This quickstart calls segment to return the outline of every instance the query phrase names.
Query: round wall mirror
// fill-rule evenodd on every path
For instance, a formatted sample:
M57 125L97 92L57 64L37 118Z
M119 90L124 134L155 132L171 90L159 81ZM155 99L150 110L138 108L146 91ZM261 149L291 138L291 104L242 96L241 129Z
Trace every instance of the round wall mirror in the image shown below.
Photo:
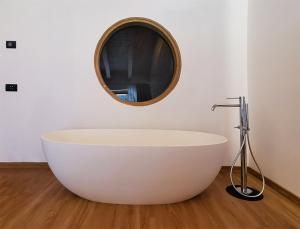
M99 81L104 88L112 97L121 102L126 104L138 106L152 104L162 99L170 93L178 81L181 68L181 61L179 49L175 40L169 32L159 24L149 19L141 18L129 18L120 21L110 27L103 35L99 41L95 53L95 68Z

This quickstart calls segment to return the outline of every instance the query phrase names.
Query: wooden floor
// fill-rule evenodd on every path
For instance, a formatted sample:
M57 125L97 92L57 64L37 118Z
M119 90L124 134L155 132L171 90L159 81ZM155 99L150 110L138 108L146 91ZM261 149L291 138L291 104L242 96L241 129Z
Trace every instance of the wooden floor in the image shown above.
M278 228L282 229L289 228L300 228L300 206L290 201L269 187L266 188L264 200L257 202L249 202L236 199L227 194L224 189L229 182L227 171L222 171L212 185L203 193L192 199L178 204L147 206L137 206L102 204L88 201L80 198L65 189L56 179L48 168L33 168L20 169L0 168L0 228L40 229L53 228L57 229L64 228L85 228L89 229L98 228L152 228L156 229L163 228L201 228L205 229L214 228ZM259 182L255 177L250 177L250 185L259 187Z

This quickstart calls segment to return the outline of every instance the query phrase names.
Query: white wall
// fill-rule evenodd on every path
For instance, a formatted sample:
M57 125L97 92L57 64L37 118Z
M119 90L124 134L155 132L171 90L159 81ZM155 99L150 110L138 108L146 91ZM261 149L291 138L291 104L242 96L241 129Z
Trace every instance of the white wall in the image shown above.
M222 134L229 137L231 144L228 149L225 163L231 159L233 146L239 141L233 137L237 133L228 123L234 123L236 117L222 111L210 112L211 104L222 102L226 96L234 96L241 93L245 75L244 64L245 39L244 14L239 11L246 12L244 1L203 0L190 0L186 1L134 0L129 1L113 0L108 1L92 0L88 1L54 0L43 1L35 0L0 0L0 19L1 23L0 36L0 83L2 88L0 92L0 161L44 161L39 139L41 133L58 129L81 128L150 128L200 130ZM182 57L182 71L179 83L173 92L162 101L153 105L144 107L130 107L117 102L108 95L98 83L93 64L94 49L103 32L116 21L130 16L141 16L150 18L159 22L171 32L178 42ZM4 83L19 83L19 93L8 93L3 91ZM17 40L17 50L5 49L4 44L5 40Z
M251 131L253 143L257 157L266 176L287 189L296 195L300 197L300 124L299 120L300 116L300 6L300 0L249 0L248 49L249 54L248 77L248 82L250 105L250 110L252 131Z

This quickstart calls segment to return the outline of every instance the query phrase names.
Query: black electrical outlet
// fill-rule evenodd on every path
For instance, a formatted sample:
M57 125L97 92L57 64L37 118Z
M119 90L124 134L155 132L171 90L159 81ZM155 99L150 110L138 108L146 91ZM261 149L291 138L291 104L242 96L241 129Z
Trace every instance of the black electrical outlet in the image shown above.
M6 41L6 48L9 48L16 49L16 41Z
M6 84L5 86L5 90L8 91L17 91L18 89L18 85L16 84Z

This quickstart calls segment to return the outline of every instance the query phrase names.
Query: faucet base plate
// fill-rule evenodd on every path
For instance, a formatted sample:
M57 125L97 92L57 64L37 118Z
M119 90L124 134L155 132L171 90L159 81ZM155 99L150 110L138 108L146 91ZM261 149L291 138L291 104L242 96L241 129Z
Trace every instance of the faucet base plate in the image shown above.
M249 197L244 196L240 194L240 193L236 191L232 185L226 187L226 191L231 195L235 197L243 200L252 201L258 201L263 199L264 197L265 196L261 195L257 197L252 197L259 194L259 191L253 188L249 187L247 187L247 194ZM236 186L239 191L241 191L241 187L240 185L236 185Z

